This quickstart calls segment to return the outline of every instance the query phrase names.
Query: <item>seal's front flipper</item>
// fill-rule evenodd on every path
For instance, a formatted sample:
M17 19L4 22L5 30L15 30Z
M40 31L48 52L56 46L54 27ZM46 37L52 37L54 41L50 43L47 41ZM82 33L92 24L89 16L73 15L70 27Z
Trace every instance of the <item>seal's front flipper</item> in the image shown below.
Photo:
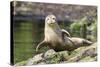
M69 32L64 29L61 30L62 34L66 34L68 36L66 37L71 37L69 33Z
M71 37L69 33L69 32L64 29L61 30L62 34L62 38L64 42L65 40L65 36L63 35L66 35L68 40L74 45L73 41L68 37Z
M38 52L38 49L43 46L44 46L45 42L44 40L38 44L36 48L36 52Z

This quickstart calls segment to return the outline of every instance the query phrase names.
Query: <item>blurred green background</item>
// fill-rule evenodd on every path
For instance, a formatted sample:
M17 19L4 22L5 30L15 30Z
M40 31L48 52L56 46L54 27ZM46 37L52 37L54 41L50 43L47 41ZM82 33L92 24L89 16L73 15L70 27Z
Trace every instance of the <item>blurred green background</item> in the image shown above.
M54 14L57 18L58 23L60 27L65 29L70 33L72 37L79 37L87 39L93 42L96 42L97 40L97 7L95 6L89 6L77 5L61 4L55 4L45 3L29 2L17 1L15 2L11 2L12 9L13 21L13 34L14 56L14 63L15 63L26 60L33 57L35 55L36 55L35 49L38 43L42 41L44 37L44 33L45 17L49 14ZM48 48L49 47L44 47L38 51L42 52L45 52Z

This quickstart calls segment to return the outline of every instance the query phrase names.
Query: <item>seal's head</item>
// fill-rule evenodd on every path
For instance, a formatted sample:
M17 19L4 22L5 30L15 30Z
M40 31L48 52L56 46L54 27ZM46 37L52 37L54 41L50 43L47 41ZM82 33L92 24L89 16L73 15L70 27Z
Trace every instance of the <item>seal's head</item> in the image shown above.
M56 22L56 17L53 15L48 15L45 20L45 23L51 25L55 24L57 21Z

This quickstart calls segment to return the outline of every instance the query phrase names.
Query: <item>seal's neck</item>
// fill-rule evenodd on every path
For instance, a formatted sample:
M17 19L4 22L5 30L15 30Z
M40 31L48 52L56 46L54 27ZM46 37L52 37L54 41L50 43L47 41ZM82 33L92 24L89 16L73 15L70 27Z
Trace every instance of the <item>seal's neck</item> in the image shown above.
M57 25L59 24L51 25L51 26L47 24L45 24L45 29L44 34L45 32L45 37L46 39L53 38L60 36L61 34L60 30L61 30L59 26Z

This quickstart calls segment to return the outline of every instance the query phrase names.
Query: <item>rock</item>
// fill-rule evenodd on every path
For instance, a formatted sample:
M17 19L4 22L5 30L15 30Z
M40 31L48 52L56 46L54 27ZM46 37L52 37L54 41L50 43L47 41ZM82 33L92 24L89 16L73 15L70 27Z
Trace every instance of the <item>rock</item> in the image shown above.
M39 62L41 63L37 63L40 64L46 64L46 62Z
M92 58L97 56L97 43L92 44L91 46L85 47L81 47L73 51L71 55L69 57L71 58L66 62L77 62L86 57L89 56ZM88 61L90 60L85 60ZM74 53L75 53L75 54L74 55ZM96 61L96 58L95 59Z
M97 55L97 48L96 44L98 43L94 43L94 44L90 46L85 49L84 48L83 55L88 56L92 56L90 57L95 56Z
M33 61L33 59L29 59L26 65L32 65L36 63ZM34 63L33 63L34 62ZM37 64L37 63L36 64Z
M49 50L44 53L41 53L36 55L32 58L28 59L27 61L23 61L16 64L14 65L17 66L29 65L44 64L53 64L62 63L77 62L90 62L97 61L97 43L95 43L89 46L84 47L80 47L76 49L75 50L70 52L66 51L64 51L56 52L52 49Z
M69 55L68 51L60 51L62 52L58 52L58 54L61 58L62 61L65 61L69 59L68 55L69 57Z
M29 62L27 61L24 61L20 62L14 65L14 67L19 66L24 66Z
M44 58L46 59L51 58L57 53L52 49L48 50L46 53L45 51Z
M48 64L59 63L61 59L60 55L52 49L48 50L44 55L45 60L46 58L46 63Z
M88 57L83 58L80 60L78 61L81 62L91 62L96 61L97 57L92 58L91 56L86 56Z
M37 64L45 60L44 59L43 56L42 58L43 54L42 52L41 54L39 54L35 56L31 59L29 59L27 64L25 65L32 65Z

